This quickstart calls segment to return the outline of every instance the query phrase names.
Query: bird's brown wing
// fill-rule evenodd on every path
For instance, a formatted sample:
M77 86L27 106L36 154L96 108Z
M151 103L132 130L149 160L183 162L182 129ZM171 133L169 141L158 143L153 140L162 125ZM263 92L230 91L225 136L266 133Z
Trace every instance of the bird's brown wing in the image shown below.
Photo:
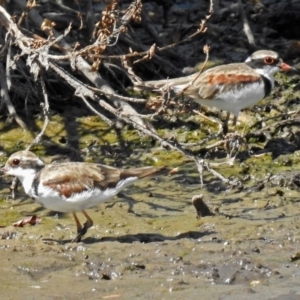
M62 195L66 197L70 197L74 193L79 193L96 187L100 187L105 188L106 182L105 172L101 172L101 170L93 164L77 163L64 163L60 164L53 164L47 165L44 169L40 174L40 179L43 184L57 191ZM119 175L116 169L112 169L111 172L112 173L111 177L115 177L117 179Z
M119 181L131 177L144 178L154 176L164 175L170 173L171 175L175 171L161 167L147 167L127 169L120 169L98 164L82 163L65 163L59 164L47 165L40 174L40 179L44 185L54 189L66 197L70 197L74 193L79 193L89 189L98 188L103 189L115 187Z
M244 63L232 63L234 64L221 65L207 70L202 73L198 72L188 76L171 79L144 82L143 84L145 88L154 90L169 89L177 93L183 92L183 94L195 99L211 99L215 97L221 92L225 92L231 89L239 88L243 84L247 82L257 82L261 80L260 75Z
M184 94L196 99L210 99L214 98L217 94L226 92L233 89L238 89L242 85L246 83L250 83L259 82L261 79L260 75L254 71L254 70L243 63L234 63L236 64L231 64L219 66L208 70L198 76L194 81L184 92Z

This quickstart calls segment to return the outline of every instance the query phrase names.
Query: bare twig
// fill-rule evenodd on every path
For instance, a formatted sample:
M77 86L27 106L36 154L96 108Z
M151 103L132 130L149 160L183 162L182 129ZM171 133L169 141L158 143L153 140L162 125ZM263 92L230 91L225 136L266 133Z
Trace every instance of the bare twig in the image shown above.
M242 2L243 1L239 0L239 6L242 18L243 23L244 31L249 43L251 46L256 47L256 45L255 40L250 27L245 11L243 7Z
M0 83L1 89L0 93L3 100L7 108L9 113L15 120L19 125L21 128L26 129L27 129L27 126L26 125L18 115L10 99L10 96L9 96L7 83L4 69L2 63L0 63Z
M111 126L115 123L103 115L98 112L87 100L84 95L79 95L85 103L88 108L94 113L97 115L105 122L110 126Z
M206 44L203 48L203 52L205 53L206 57L204 62L200 70L195 77L191 82L187 83L187 85L182 88L177 94L176 92L176 97L181 95L184 94L185 91L194 84L194 83L199 77L202 73L209 59L209 53L210 47L207 45Z
M48 96L45 83L44 78L42 75L40 78L40 81L43 93L44 99L44 103L41 103L42 111L43 109L44 119L44 123L41 131L31 143L27 146L26 150L30 150L32 147L32 146L40 143L41 139L45 132L49 123L49 111L50 107L49 105Z

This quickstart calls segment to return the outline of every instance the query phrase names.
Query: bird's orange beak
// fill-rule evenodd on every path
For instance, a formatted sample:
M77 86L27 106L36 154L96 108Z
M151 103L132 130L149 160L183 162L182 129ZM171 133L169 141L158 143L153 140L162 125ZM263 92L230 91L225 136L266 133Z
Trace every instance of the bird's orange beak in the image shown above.
M287 64L283 62L281 62L279 66L283 71L286 71L295 70L295 68L290 66L290 65Z

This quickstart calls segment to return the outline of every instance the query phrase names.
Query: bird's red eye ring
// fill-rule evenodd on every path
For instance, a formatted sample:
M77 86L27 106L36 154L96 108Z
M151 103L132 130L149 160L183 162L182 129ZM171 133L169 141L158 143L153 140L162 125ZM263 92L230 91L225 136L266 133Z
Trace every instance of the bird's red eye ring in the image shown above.
M14 166L18 166L20 163L20 159L14 159L12 162L12 163Z
M274 58L273 58L269 56L268 56L264 58L264 61L266 64L270 64L269 65L274 63Z

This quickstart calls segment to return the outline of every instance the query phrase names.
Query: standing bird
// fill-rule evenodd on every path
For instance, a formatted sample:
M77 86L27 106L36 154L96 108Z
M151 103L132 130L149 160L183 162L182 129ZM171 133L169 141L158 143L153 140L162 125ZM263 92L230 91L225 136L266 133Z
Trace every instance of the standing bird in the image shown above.
M281 70L288 71L294 68L283 62L276 52L268 50L260 50L255 52L242 63L234 63L217 66L207 70L202 73L198 72L188 76L171 79L152 81L147 81L136 85L138 89L147 89L159 91L170 90L177 94L182 94L192 99L197 103L212 107L215 107L228 112L226 122L227 123L231 112L234 116L234 125L235 127L240 110L253 105L269 95L274 86L274 74Z
M139 179L149 178L162 175L172 175L177 172L177 169L168 169L164 167L147 167L124 169L120 169L104 165L94 163L74 162L56 163L47 165L33 153L29 151L19 151L10 156L2 170L5 174L15 176L20 180L26 193L38 203L51 210L62 212L72 212L77 228L77 235L71 242L79 242L81 238L94 223L85 210L108 200L119 193L119 192ZM82 227L76 214L80 210L87 220Z

